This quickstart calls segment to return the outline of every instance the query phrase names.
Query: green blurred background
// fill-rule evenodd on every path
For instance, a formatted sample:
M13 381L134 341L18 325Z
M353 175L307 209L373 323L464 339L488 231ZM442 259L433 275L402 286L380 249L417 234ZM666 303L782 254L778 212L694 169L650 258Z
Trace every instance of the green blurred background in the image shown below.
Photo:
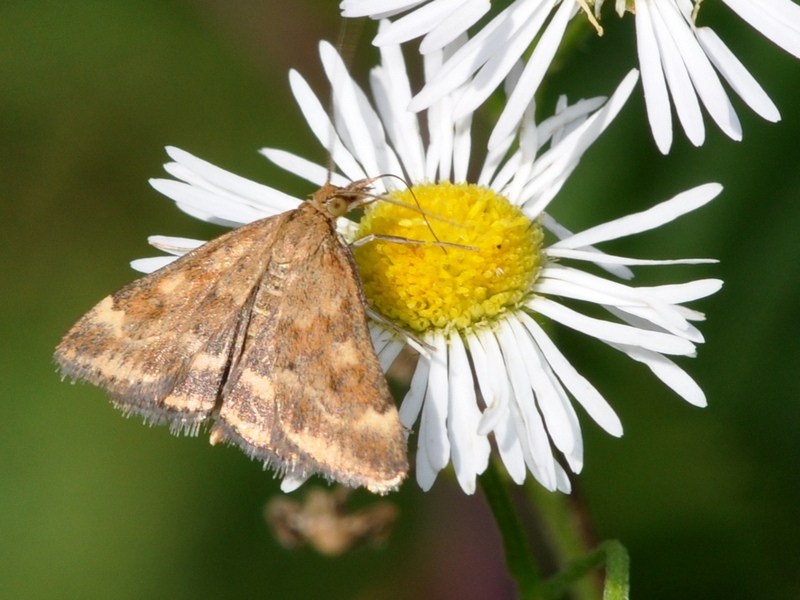
M283 147L322 161L325 152L314 145L289 94L286 69L296 66L323 91L315 45L320 38L336 39L339 23L335 0L7 1L0 4L0 262L2 269L0 392L4 414L0 428L0 597L5 598L489 598L514 597L494 527L480 494L466 498L444 474L429 494L410 483L392 497L403 510L388 548L358 550L337 559L281 549L266 529L261 514L265 501L278 492L276 482L233 448L210 448L205 438L180 438L120 416L94 387L61 383L50 357L65 329L96 302L135 277L126 262L152 253L145 236L156 233L208 238L220 231L188 218L150 188L147 179L163 175L164 145L176 145L234 171L302 196L312 191L256 155L261 146ZM745 130L744 143L730 142L709 125L707 145L694 150L679 133L671 156L659 156L647 131L640 88L606 135L593 147L552 210L574 229L643 208L705 181L720 181L727 188L716 202L663 231L620 242L610 250L651 257L714 256L722 264L642 274L642 282L705 276L723 277L727 284L717 296L697 304L709 317L699 358L684 363L706 390L710 407L700 410L681 402L639 366L579 336L562 335L560 343L617 408L627 431L621 440L611 439L585 418L586 467L579 480L600 536L622 539L632 554L633 598L800 598L800 427L798 330L800 197L800 65L751 30L722 5L705 2L700 19L715 26L771 95L785 118L777 125L764 123L735 100ZM551 110L555 93L568 92L572 98L610 93L625 71L635 65L632 17L608 18L605 38L586 37L549 83L540 108ZM364 78L371 25L366 24L354 67Z

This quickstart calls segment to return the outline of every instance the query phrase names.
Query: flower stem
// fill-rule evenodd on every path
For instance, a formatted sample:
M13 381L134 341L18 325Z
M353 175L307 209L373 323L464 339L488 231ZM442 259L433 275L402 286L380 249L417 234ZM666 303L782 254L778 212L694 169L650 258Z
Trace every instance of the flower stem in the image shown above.
M547 491L534 481L526 481L525 488L531 505L535 507L543 525L543 537L547 542L549 551L561 571L541 584L544 598L562 598L568 590L574 600L593 600L599 597L601 588L603 600L624 600L628 599L629 579L629 560L626 548L617 540L608 540L598 544L579 488L573 484L573 494L567 495ZM605 568L605 578L599 572L592 576L586 576Z
M546 597L553 598L561 597L575 582L591 572L604 566L606 574L603 589L603 600L629 600L629 556L624 546L616 540L608 540L603 542L594 550L572 561L557 575L547 581L543 586Z
M548 491L529 477L523 485L527 498L540 523L541 531L541 543L545 544L555 569L561 569L575 557L581 557L595 548L598 543L580 492L573 483L573 492L569 495ZM573 600L593 600L597 598L602 588L602 578L598 577L573 578L570 590Z
M629 559L626 548L617 540L610 540L597 544L589 539L585 514L577 506L573 498L539 489L535 484L527 486L528 496L543 521L542 537L539 541L543 546L540 550L561 567L558 573L543 581L536 558L527 539L504 477L494 461L490 461L488 469L478 478L502 538L508 571L517 584L522 600L552 600L563 598L568 592L576 598L588 600L600 597L602 587L602 600L629 600ZM605 578L586 577L604 567ZM596 544L594 550L587 549Z
M502 538L509 573L516 582L522 599L531 600L540 597L541 589L541 580L535 559L524 533L522 525L505 483L494 462L490 460L488 468L479 478L482 489L495 519Z

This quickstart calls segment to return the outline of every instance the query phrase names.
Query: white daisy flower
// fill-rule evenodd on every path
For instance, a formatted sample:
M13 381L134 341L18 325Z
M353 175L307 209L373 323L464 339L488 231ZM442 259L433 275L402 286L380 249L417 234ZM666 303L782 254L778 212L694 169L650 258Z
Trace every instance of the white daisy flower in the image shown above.
M583 461L582 441L575 401L605 430L618 437L623 429L613 409L557 348L546 330L557 324L580 331L645 364L660 379L693 405L706 404L701 389L668 355L693 356L702 336L691 323L704 315L681 305L717 292L722 282L705 280L651 287L634 287L582 268L596 265L624 281L633 275L627 266L707 262L702 260L643 260L603 254L594 245L658 227L709 202L722 189L717 183L700 186L644 211L573 234L544 212L588 147L612 121L634 88L638 73L631 71L608 101L598 97L568 105L563 97L554 116L536 125L529 110L514 135L479 161L472 161L470 115L454 122L449 94L427 110L427 143L417 116L404 110L412 92L399 47L382 48L382 63L370 73L373 103L351 78L334 48L323 42L320 55L333 89L335 118L332 124L319 100L296 71L290 74L292 89L305 118L342 173L333 175L335 185L382 174L398 175L375 180L375 192L385 200L370 204L359 224L344 220L341 229L353 241L376 233L420 241L437 239L458 245L401 244L380 240L358 245L354 252L370 307L402 329L412 332L430 348L420 356L400 411L402 424L417 433L416 478L422 489L430 489L438 473L451 462L463 491L473 494L477 477L488 465L491 437L512 479L521 484L528 471L549 490L570 491L568 475L553 453L554 447L571 471L580 472ZM167 171L178 180L154 180L151 184L188 213L205 220L236 226L298 206L300 200L234 175L172 147ZM328 176L326 168L281 150L263 148L262 153L278 165L320 186ZM370 325L380 362L387 370L407 343L382 321ZM196 246L199 242L160 237L151 241L176 254ZM425 59L426 73L434 76L444 57L433 51ZM147 271L165 264L163 258L135 261L135 267ZM605 309L606 319L582 314L580 306ZM470 184L469 166L480 167L480 174ZM288 479L285 490L299 483Z
M672 144L671 96L681 125L692 143L698 147L706 138L700 103L723 132L734 140L742 139L741 125L719 78L719 74L754 112L772 123L780 120L779 112L760 85L712 29L695 25L701 0L615 0L620 18L626 10L635 14L638 55L649 122L659 150L666 155ZM469 82L454 105L456 119L469 114L496 89L537 37L541 35L507 103L489 146L494 147L517 126L542 80L558 48L569 20L582 10L602 34L599 22L602 0L516 0L485 24L478 33L446 62L440 73L413 98L408 108L417 112ZM342 16L379 18L406 13L380 32L373 42L379 46L401 43L424 35L419 48L423 54L439 49L473 25L490 9L488 0L342 0ZM723 0L735 12L768 39L796 57L800 57L800 6L789 0Z

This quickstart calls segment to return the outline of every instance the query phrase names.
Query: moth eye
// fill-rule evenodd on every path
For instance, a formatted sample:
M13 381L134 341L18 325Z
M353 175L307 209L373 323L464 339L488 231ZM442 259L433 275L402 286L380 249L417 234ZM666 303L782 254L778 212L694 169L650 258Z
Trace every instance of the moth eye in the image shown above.
M334 197L327 203L327 208L330 214L337 217L342 215L347 212L348 202L340 197Z

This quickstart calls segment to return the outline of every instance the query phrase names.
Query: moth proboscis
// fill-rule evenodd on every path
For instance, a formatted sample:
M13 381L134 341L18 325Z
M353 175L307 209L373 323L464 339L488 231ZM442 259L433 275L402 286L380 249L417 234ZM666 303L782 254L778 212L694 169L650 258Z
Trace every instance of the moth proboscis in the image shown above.
M247 455L296 480L316 473L351 487L361 486L380 494L396 489L407 473L406 443L399 417L370 338L363 292L350 247L337 234L335 221L363 198L373 180L361 180L342 188L327 183L296 209L254 222L220 236L102 300L70 329L56 349L55 358L63 375L106 388L113 404L129 415L138 414L151 424L167 423L174 433L197 434L202 425L212 421L211 443L222 441L239 446Z

